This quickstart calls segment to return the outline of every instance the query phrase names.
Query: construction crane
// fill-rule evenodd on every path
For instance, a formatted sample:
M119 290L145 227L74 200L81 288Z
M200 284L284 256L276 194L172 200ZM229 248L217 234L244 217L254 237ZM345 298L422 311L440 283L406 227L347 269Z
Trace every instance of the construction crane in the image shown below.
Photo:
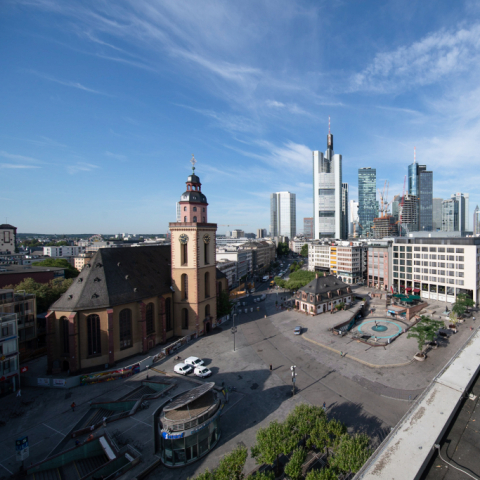
M386 179L384 185L382 192L378 191L380 199L380 218L385 218L388 214L388 209L390 205L393 202L388 202L388 197L389 183Z

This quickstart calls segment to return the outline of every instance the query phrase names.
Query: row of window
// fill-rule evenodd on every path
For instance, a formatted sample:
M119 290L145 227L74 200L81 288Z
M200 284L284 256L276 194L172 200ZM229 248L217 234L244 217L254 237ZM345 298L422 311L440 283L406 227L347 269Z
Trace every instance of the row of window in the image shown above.
M413 247L413 251L418 252L420 251L425 252L434 252L459 253L464 253L464 248L459 248L447 247L449 248L441 247L430 247L424 246L422 247L418 246ZM402 246L394 245L393 250L403 252L412 252L412 246Z
M181 299L183 300L187 300L188 298L188 275L186 274L182 274L181 279ZM210 274L211 273L207 272L204 275L204 297L209 299L210 295Z

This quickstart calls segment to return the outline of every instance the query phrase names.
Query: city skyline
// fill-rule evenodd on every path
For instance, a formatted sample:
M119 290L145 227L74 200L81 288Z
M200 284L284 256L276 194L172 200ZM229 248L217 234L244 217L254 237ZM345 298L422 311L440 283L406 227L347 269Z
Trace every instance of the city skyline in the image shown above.
M22 232L48 233L117 232L125 231L166 232L175 208L175 192L183 186L191 154L195 153L200 174L212 200L211 218L220 224L248 223L244 230L253 232L268 225L268 201L271 191L291 191L297 194L297 218L311 217L312 151L323 148L329 114L343 160L342 181L349 184L349 199L358 198L356 172L367 165L377 169L377 184L390 181L390 197L400 193L416 145L418 163L430 165L435 176L433 196L447 199L455 191L470 192L470 205L480 203L476 168L480 128L477 77L479 67L480 11L472 2L439 2L434 6L412 2L407 10L390 1L377 5L319 5L315 2L282 3L262 2L236 4L139 2L128 4L79 2L72 6L56 0L21 0L2 4L2 62L5 67L2 88L2 139L0 166L7 181L1 196L4 216ZM335 32L326 39L317 24ZM467 219L471 227L473 210Z

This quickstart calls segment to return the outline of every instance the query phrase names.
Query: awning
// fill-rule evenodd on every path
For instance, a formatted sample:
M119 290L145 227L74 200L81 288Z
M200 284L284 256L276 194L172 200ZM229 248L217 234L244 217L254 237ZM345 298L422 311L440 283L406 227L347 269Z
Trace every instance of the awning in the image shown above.
M387 313L394 314L398 313L397 312L393 310L388 310Z
M410 287L406 287L407 292L408 291L411 291L413 289Z
M419 288L415 288L413 289L414 293L419 293L420 291L420 289Z

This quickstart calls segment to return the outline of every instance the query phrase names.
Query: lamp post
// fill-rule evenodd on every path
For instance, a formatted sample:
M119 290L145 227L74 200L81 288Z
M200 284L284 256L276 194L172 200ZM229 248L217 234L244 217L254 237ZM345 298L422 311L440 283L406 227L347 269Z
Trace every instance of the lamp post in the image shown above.
M235 335L237 331L237 327L235 325L235 318L236 314L234 312L233 317L233 324L231 330L231 331L233 335L234 345L234 352L235 350Z
M295 390L296 374L295 372L296 366L291 366L292 376L292 395L295 395Z

